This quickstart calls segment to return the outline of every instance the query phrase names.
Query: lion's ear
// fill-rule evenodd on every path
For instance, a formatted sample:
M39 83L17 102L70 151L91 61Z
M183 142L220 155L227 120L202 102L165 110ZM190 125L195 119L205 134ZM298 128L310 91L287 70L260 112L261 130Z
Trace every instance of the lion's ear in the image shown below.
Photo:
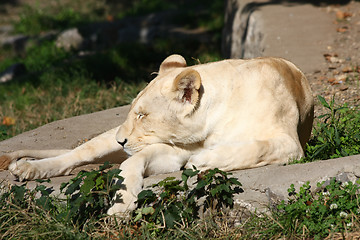
M195 105L198 100L199 96L199 90L201 86L201 78L199 74L196 70L192 69L187 69L182 72L177 76L173 82L172 90L177 93L177 99L184 103L185 103L187 102L193 104L191 105Z
M169 56L164 60L160 66L159 72L159 76L160 75L165 72L169 70L174 68L185 67L187 66L186 60L180 55L175 54Z

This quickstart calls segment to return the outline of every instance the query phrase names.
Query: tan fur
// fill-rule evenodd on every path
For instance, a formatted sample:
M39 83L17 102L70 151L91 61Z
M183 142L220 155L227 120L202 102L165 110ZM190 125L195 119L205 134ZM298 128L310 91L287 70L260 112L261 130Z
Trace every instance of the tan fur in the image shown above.
M0 170L7 170L9 165L10 164L12 160L9 156L5 155L1 156L0 157Z
M171 55L161 64L158 76L141 92L133 102L126 120L122 125L99 136L71 151L47 153L43 151L21 151L12 153L9 170L21 180L50 177L67 174L76 166L97 162L111 161L121 163L121 174L125 179L123 183L126 187L118 192L122 199L119 203L114 197L113 207L108 210L108 214L116 214L134 209L137 195L142 190L143 178L146 176L177 171L182 167L191 168L195 166L201 170L217 168L227 171L263 166L269 164L285 164L291 159L298 159L304 155L303 149L310 136L313 118L313 99L309 84L303 73L293 64L281 58L262 58L246 60L229 60L187 67L184 57L177 55ZM35 161L15 161L25 155L43 159ZM8 162L10 158L2 156L3 162Z

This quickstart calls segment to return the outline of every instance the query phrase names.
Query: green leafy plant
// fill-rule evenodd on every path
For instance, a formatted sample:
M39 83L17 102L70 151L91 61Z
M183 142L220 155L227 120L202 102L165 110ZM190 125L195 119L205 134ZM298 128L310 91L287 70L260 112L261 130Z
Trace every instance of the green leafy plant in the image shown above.
M14 185L7 191L0 195L0 201L5 201L15 208L19 208L24 209L28 208L30 203L35 205L46 211L51 213L57 220L67 223L71 223L81 227L91 219L99 219L105 216L107 210L111 205L112 199L115 193L120 187L123 178L119 175L120 169L108 169L112 166L108 163L103 164L98 170L88 171L80 171L77 176L66 183L62 183L60 188L67 199L62 199L49 195L55 190L51 187L48 187L42 184L38 185L32 190L28 189L25 184L19 186ZM35 180L40 183L47 182L51 182L48 180Z
M274 213L276 220L280 224L285 235L290 236L294 234L300 235L305 233L307 237L313 237L316 239L322 239L333 232L343 232L351 229L354 221L353 216L360 212L359 203L359 183L345 182L343 183L333 178L328 185L324 185L324 182L317 184L319 191L315 193L311 193L309 182L300 187L299 192L296 192L293 183L288 190L289 194L289 200L286 204L284 200L278 207L279 212Z
M91 218L99 219L105 215L107 210L111 205L112 199L116 191L120 189L123 179L119 174L121 170L119 169L113 169L107 170L112 166L107 162L97 170L89 171L91 172L83 171L79 172L78 175L69 182L62 184L60 188L67 197L67 210L60 216L72 220L72 222L81 226Z
M198 170L187 169L182 172L181 181L171 177L153 185L152 188L157 190L143 190L138 196L138 208L135 212L134 223L141 220L152 223L147 227L161 226L166 229L182 226L187 226L196 219L199 219L200 201L204 202L202 212L218 210L223 207L227 207L232 208L234 204L233 196L236 194L243 192L240 182L235 178L229 178L230 173L226 173L218 169L209 170L200 174ZM188 179L197 176L197 180L193 189L188 186Z
M48 180L36 180L38 183L36 187L31 189L27 188L26 183L18 186L13 184L7 191L5 186L1 185L0 192L0 239L26 239L30 238L45 239L83 239L90 238L91 232L96 230L104 221L107 209L110 207L112 197L119 188L118 183L123 180L119 175L120 169L108 169L111 167L107 162L97 170L86 172L81 172L68 183L63 183L61 187L66 198L61 198L50 194L54 191L53 187L47 187L43 182L51 182Z
M327 110L328 112L318 117L319 121L313 131L313 135L306 147L306 157L305 162L321 159L335 158L358 154L360 153L360 111L355 108L351 108L346 105L340 106L335 106L334 96L329 103L321 96L317 96L319 101Z

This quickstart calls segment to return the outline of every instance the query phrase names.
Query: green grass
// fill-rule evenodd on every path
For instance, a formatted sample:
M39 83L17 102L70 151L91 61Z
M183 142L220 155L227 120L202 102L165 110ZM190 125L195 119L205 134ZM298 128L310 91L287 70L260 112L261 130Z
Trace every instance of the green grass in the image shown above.
M79 0L66 1L52 0L44 2L39 2L34 5L25 5L20 13L18 21L14 22L15 32L32 35L36 35L51 30L62 30L74 27L78 27L96 21L105 21L109 7L106 4L106 0L99 0L95 1L91 0L85 3Z
M172 22L188 28L197 28L201 27L207 30L220 33L223 24L224 4L222 0L211 1L201 0L195 1L187 0L175 2L170 0L136 0L130 1L122 0L118 1L90 0L85 4L79 0L67 1L49 0L48 3L35 4L35 6L25 5L20 15L20 19L14 23L16 32L33 35L52 30L62 30L74 27L81 27L91 22L102 21L108 20L109 16L116 19L121 19L126 17L147 15L156 12L171 11L180 13L174 15Z
M348 234L359 234L360 224L358 216L360 211L359 198L360 191L359 183L341 182L333 179L328 183L321 182L317 184L318 192L311 192L309 183L306 183L297 190L291 184L288 190L289 194L287 201L283 201L263 215L255 212L250 213L241 209L233 209L233 200L234 194L242 194L239 182L234 178L229 178L228 174L216 169L203 173L188 169L183 171L182 180L168 178L154 185L152 189L146 190L139 194L138 208L126 218L115 218L105 214L111 203L112 196L121 185L114 184L113 178L122 181L118 169L109 169L110 165L105 164L98 170L87 172L81 172L68 183L63 183L61 187L64 197L60 198L51 195L53 187L46 187L41 180L33 190L27 189L26 184L9 188L2 187L0 197L0 238L7 239L150 239L323 239L329 236L344 237ZM197 179L193 187L187 185L188 179L193 177ZM200 199L205 199L205 208L201 209L198 204ZM206 211L205 218L199 218L198 212ZM226 210L221 205L228 206ZM234 220L238 220L237 226Z
M22 62L29 73L11 82L0 85L0 118L9 117L15 119L15 126L1 126L0 131L6 133L0 136L0 140L7 138L50 122L56 120L128 104L137 94L153 77L151 73L157 71L162 60L170 53L169 48L180 47L177 52L186 55L190 51L197 54L201 61L208 61L216 58L217 53L212 54L211 50L205 53L197 50L200 46L189 43L179 43L174 41L164 42L160 40L152 46L147 46L135 43L131 44L124 44L84 57L77 57L56 47L53 41L28 49L26 57L12 57L0 64L0 69L4 69L14 63ZM189 59L190 65L196 61Z
M208 45L195 40L171 39L157 39L150 45L144 45L136 42L118 45L80 57L77 51L67 52L56 47L53 41L44 42L27 47L26 51L20 55L8 48L0 50L0 72L16 63L23 63L26 67L27 73L11 82L0 85L0 120L7 118L15 120L15 124L0 124L0 140L6 139L23 132L56 120L67 118L73 116L97 111L128 104L146 84L153 78L152 73L157 71L162 60L171 54L176 53L184 55L187 59L189 64L212 61L220 59L220 37L216 37ZM123 1L116 3L108 4L104 1L89 1L86 5L77 0L72 1L51 1L33 6L25 6L19 21L15 23L15 29L19 32L32 35L47 31L51 29L62 30L73 26L80 27L90 22L104 20L111 12L112 8L117 9L118 14L123 13L122 17L148 13L161 6L158 10L172 9L175 5L170 1L134 1L130 3ZM214 1L208 11L201 11L203 16L214 16L207 18L207 23L203 21L201 25L213 31L214 20L219 23L222 18L222 10L214 7L219 1ZM194 5L195 7L204 9L205 0ZM187 6L181 1L180 5L183 9ZM221 25L217 25L218 30L221 29Z
M140 74L136 75L135 71L128 71L130 63L123 49L111 49L103 53L98 53L85 58L74 58L71 54L57 48L52 41L40 46L29 49L25 58L13 58L2 64L3 69L12 63L21 62L26 66L28 73L15 81L0 85L0 118L11 117L16 121L14 126L2 127L2 131L6 130L6 135L1 135L3 139L52 121L118 106L129 103L144 86L146 77Z

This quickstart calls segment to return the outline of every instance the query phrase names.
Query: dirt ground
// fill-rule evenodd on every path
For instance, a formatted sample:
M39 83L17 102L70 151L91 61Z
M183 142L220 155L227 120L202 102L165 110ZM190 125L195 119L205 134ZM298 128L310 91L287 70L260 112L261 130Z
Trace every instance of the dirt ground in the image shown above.
M327 52L324 52L324 57L327 63L313 73L306 73L307 76L311 83L314 94L324 96L327 101L330 101L334 95L335 97L335 103L340 104L347 103L351 106L360 105L360 18L360 2L355 2L353 1L344 6L331 5L323 8L322 11L325 11L332 16L333 31L337 32L336 36L331 45L327 46ZM317 108L316 113L317 116L322 112Z

